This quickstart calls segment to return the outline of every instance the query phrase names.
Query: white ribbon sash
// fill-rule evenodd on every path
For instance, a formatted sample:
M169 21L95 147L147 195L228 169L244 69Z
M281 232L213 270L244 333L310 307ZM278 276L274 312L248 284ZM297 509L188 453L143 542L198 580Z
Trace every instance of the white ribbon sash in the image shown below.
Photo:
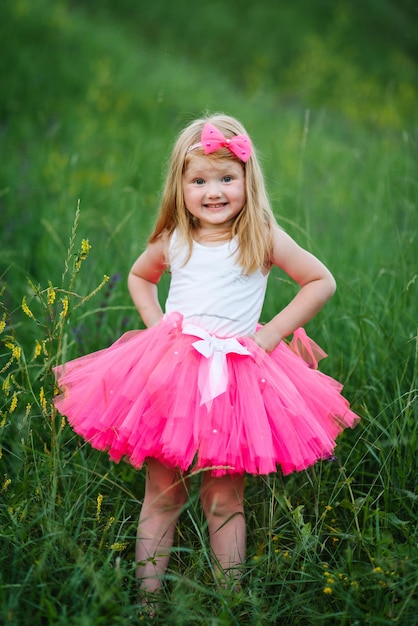
M200 327L191 324L187 324L182 328L182 333L186 335L190 335L201 338L191 344L205 359L201 361L198 374L198 384L201 395L201 400L200 405L207 404L209 409L213 399L226 391L228 383L228 372L226 354L233 353L244 355L252 355L249 351L234 338L230 338L222 339L208 333Z

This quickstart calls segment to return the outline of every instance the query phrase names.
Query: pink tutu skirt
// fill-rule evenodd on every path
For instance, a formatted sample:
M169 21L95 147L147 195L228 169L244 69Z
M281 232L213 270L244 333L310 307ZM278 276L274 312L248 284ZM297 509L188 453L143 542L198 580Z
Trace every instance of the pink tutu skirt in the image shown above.
M138 469L149 456L181 471L209 469L216 475L234 473L269 474L280 468L284 474L305 469L319 460L328 458L333 454L336 436L346 427L353 428L360 418L350 410L347 400L341 396L342 385L316 369L318 359L327 355L307 337L303 328L296 331L290 345L283 342L269 355L248 338L240 338L239 343L245 353L231 352L224 354L218 379L225 390L213 393L208 401L202 402L203 386L210 373L209 363L213 357L203 355L195 348L196 336L182 332L183 316L173 312L152 328L128 332L108 348L76 359L53 369L61 392L55 399L57 410L67 417L73 429L96 449L107 451L112 461L126 460Z

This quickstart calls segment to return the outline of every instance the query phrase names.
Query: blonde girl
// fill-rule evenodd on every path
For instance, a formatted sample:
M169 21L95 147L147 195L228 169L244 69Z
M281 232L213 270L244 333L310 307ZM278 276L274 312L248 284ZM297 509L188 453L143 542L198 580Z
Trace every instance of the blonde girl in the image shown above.
M136 554L138 579L144 592L159 591L169 560L175 528L188 496L190 472L201 472L200 498L206 518L216 572L235 580L239 578L246 555L244 504L244 474L288 473L302 470L334 453L336 436L346 427L353 427L359 420L341 394L342 385L317 370L317 361L326 354L308 338L302 327L317 314L335 291L335 279L321 261L300 246L277 225L271 209L254 146L244 127L234 117L215 115L193 121L179 135L173 149L156 224L146 248L132 266L128 280L129 292L147 329L127 333L108 349L78 358L54 370L64 392L56 401L57 408L68 418L74 430L116 462L123 458L139 469L146 463L146 488L138 526ZM270 267L278 266L301 287L294 298L263 325L259 323ZM158 283L166 270L172 277L164 311L158 299Z

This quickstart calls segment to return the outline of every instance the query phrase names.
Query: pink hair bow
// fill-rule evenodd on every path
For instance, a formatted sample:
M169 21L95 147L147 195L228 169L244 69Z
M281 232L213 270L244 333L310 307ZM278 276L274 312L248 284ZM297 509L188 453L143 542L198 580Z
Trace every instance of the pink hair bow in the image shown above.
M207 122L203 128L201 136L201 144L205 154L209 154L218 150L224 147L228 148L233 154L242 161L245 162L251 157L252 151L252 146L250 138L246 135L242 134L228 138L225 137L222 132L209 122Z

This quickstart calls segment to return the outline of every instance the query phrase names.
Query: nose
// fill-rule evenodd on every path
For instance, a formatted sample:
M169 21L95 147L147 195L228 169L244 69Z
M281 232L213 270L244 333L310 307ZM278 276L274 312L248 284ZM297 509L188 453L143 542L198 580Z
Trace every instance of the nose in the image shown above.
M219 198L221 194L220 188L218 182L216 181L212 181L208 184L207 191L207 196L210 198Z

